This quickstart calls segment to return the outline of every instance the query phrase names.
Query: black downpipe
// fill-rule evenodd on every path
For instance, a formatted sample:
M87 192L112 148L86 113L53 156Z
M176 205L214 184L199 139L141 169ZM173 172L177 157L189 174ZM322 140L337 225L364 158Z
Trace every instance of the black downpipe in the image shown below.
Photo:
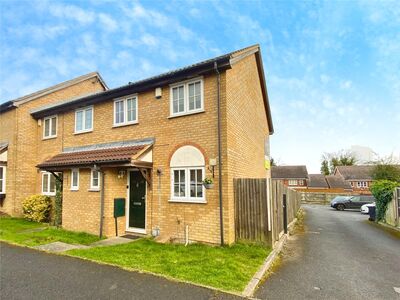
M217 112L218 140L218 177L219 195L220 217L220 238L221 246L225 245L224 244L224 238L223 217L223 213L222 190L222 166L221 133L221 113L220 90L220 73L218 69L217 62L216 63L215 61L214 66L217 76Z

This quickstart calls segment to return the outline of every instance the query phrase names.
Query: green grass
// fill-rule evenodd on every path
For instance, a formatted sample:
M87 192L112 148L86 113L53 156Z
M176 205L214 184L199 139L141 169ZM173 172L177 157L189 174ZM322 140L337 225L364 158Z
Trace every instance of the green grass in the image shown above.
M139 270L160 274L169 277L215 287L225 290L238 292L242 291L272 249L263 246L251 244L238 244L228 247L215 247L199 244L195 244L187 246L175 244L160 244L148 239L142 239L127 244L87 249L81 249L71 250L67 252L70 255L115 265L130 269Z
M81 232L73 232L50 226L48 224L32 222L20 218L0 217L0 240L26 246L36 246L58 241L73 244L80 244L87 245L100 239L96 236ZM39 228L45 228L42 230ZM33 231L35 230L41 230L39 231Z

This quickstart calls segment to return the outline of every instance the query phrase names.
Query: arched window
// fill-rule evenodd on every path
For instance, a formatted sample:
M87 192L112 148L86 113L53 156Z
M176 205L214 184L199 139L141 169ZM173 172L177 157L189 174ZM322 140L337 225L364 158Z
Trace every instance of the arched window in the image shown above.
M170 164L171 172L171 201L192 202L205 202L205 190L202 182L205 176L205 160L203 155L200 150L195 147L190 145L186 145L181 147L175 151L171 158Z

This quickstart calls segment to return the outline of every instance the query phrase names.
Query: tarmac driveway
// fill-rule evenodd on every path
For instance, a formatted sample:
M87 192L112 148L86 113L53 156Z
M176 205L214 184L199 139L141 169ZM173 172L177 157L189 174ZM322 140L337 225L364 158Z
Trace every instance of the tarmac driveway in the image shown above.
M170 281L160 277L123 270L115 267L103 265L69 257L50 254L26 248L13 246L0 242L0 299L125 299L172 299L176 300L183 299L239 299L241 298L192 285Z
M368 221L368 216L362 215L356 211L337 211L325 206L306 206L305 232L293 236L289 239L283 253L281 264L256 293L257 298L265 299L395 299L400 300L400 239L394 235Z

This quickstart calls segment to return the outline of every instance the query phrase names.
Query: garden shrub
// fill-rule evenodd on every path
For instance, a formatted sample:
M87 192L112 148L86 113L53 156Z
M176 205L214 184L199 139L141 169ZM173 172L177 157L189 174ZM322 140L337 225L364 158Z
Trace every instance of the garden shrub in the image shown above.
M30 221L41 222L47 222L49 219L51 207L51 198L47 196L43 195L33 195L26 198L23 202L23 209L24 217Z
M389 202L393 199L393 194L395 189L398 184L398 183L393 181L387 180L378 180L372 184L370 188L371 192L374 196L376 199L376 220L379 221L384 221L385 217L386 210Z

